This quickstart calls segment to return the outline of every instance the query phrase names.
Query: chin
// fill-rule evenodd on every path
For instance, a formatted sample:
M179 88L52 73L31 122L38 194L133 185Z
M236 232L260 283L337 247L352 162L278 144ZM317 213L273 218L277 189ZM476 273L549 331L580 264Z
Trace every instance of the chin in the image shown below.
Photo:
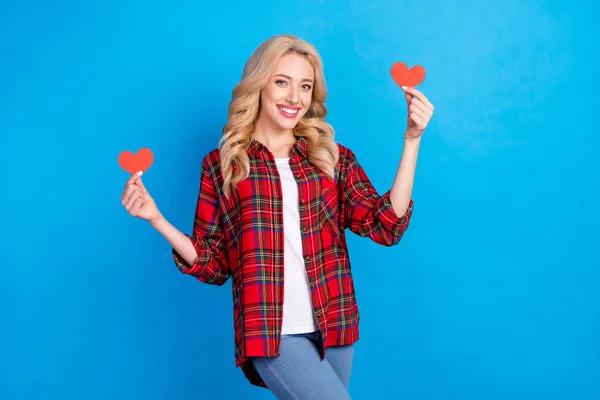
M282 130L289 130L295 128L301 117L299 118L291 119L281 118L277 118L275 122L278 127Z
M280 123L279 126L282 130L288 130L292 129L296 127L298 121L294 120L295 121L285 121L284 123Z

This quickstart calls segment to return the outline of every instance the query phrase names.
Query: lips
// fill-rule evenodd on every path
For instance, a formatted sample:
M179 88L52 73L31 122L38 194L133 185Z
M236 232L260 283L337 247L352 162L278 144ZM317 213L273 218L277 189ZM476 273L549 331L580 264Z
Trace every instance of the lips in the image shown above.
M298 115L300 108L301 107L297 107L282 105L277 105L282 115L287 118L294 118Z

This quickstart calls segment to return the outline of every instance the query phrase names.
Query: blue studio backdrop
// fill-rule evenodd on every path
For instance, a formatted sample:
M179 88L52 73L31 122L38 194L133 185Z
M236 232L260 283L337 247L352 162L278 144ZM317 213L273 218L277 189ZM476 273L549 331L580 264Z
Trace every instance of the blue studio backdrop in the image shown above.
M425 66L427 77L418 88L435 104L435 113L422 141L413 194L415 208L411 226L399 245L388 249L347 232L361 318L361 339L357 344L350 393L356 399L467 400L600 399L600 258L597 247L600 218L600 170L594 158L598 152L599 6L594 1L327 1L277 2L109 1L99 2L57 1L0 2L0 170L2 175L0 265L0 399L272 399L270 392L250 385L234 364L231 280L222 287L205 285L177 271L168 242L145 222L130 216L121 204L121 193L128 175L117 163L119 152L150 147L156 159L143 180L165 217L182 232L191 233L202 157L216 146L227 117L227 104L247 58L262 41L275 34L292 33L314 44L322 55L329 92L327 120L336 128L336 140L353 150L380 194L390 188L401 156L407 101L389 74L394 62Z

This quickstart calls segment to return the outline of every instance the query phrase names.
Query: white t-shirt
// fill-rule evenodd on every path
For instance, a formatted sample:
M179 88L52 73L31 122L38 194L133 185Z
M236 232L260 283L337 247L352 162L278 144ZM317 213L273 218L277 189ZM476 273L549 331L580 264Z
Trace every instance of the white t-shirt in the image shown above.
M312 332L319 329L314 316L310 289L304 262L300 223L298 200L298 186L289 164L289 158L275 158L276 163L280 177L282 187L283 203L284 247L284 292L283 311L282 334L288 334Z

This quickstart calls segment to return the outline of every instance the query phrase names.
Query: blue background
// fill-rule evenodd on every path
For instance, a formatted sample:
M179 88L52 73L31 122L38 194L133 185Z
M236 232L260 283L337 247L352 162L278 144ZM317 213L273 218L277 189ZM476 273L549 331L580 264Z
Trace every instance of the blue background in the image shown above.
M328 121L335 127L338 141L354 150L380 194L390 188L400 159L407 103L388 72L396 61L425 66L428 78L419 87L437 107L420 149L414 192L415 212L410 228L400 245L388 249L349 234L362 325L350 390L355 399L579 399L600 399L600 256L597 250L600 196L599 167L594 159L598 146L599 7L593 1L504 1L499 3L471 1L327 1L278 2L114 1L95 2L59 1L3 1L0 11L0 150L2 233L0 244L0 399L271 399L269 392L249 385L234 363L230 280L224 287L207 286L176 271L167 241L146 223L128 215L119 198L128 175L116 163L120 151L151 147L156 158L143 180L166 218L183 232L191 233L202 157L216 145L227 117L227 104L246 60L261 41L277 33L293 33L316 45L323 58L330 95Z

